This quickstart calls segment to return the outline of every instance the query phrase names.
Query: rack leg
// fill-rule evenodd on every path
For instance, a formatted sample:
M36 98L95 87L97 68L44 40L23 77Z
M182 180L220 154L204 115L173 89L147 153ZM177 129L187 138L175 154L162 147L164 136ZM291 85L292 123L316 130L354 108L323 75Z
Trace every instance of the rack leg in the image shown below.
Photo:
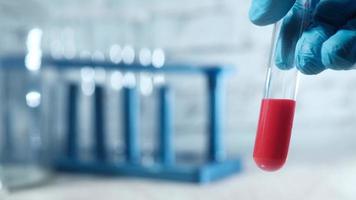
M138 138L138 121L139 101L138 97L137 90L136 88L132 88L124 87L123 90L123 107L124 113L123 120L125 148L125 155L127 162L131 164L135 164L139 162L140 158L140 150Z
M224 160L224 153L222 139L222 104L223 90L222 79L220 71L213 71L208 74L208 94L209 118L208 122L209 126L208 147L208 160L211 162L218 162Z
M3 96L2 99L4 100L3 105L2 112L3 116L3 130L4 134L2 139L3 139L0 144L2 148L1 149L1 162L4 162L11 161L12 153L14 149L14 141L11 122L12 113L11 110L11 99L10 95L11 95L10 79L10 72L7 70L3 69L1 70L2 76L1 74L3 89L2 87L3 92Z
M77 123L78 103L78 85L77 85L73 83L69 85L68 99L67 122L68 127L66 153L67 158L72 159L77 159L78 157L78 136L77 127L78 121Z
M94 134L95 140L95 155L97 160L102 161L106 161L107 157L105 146L106 146L105 141L105 135L104 124L105 120L104 107L104 102L105 97L104 94L104 90L102 86L95 86L95 94L94 111L95 115L94 118L95 130Z
M172 124L172 95L169 86L161 86L159 89L159 106L158 104L159 114L158 124L159 130L159 135L158 142L159 140L158 149L158 154L160 162L164 165L171 165L174 161L173 141L172 135L173 137Z

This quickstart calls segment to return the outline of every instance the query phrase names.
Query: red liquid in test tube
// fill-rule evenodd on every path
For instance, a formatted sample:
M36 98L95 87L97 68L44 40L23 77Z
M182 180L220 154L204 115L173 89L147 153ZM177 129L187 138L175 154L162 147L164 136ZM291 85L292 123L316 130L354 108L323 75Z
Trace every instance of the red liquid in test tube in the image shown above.
M259 167L264 170L269 171L274 171L280 169L284 164L286 160L290 141L293 122L295 107L296 102L294 100L284 99L262 99L261 107L258 125L254 151L253 156L254 160Z

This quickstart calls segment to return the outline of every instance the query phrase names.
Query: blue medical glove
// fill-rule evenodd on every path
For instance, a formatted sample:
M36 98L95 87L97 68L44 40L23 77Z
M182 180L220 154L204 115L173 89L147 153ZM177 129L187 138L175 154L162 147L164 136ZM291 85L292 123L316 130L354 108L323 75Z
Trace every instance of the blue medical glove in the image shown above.
M349 69L355 65L356 61L356 15L354 15L354 19L349 20L347 24L343 26L333 35L324 42L322 46L321 53L322 57L321 60L325 67L336 70L342 70ZM354 3L356 4L356 0Z
M268 25L276 22L283 18L293 6L296 0L253 0L252 3L249 14L250 19L254 24L259 25Z
M284 17L279 38L277 43L275 61L277 66L282 69L288 69L292 66L294 59L299 70L306 74L317 74L327 68L338 70L350 69L356 62L356 0L330 0L312 1L313 7L315 7L312 17L312 24L305 30L300 38L298 38L300 34L299 27L301 26L303 13L303 6L299 0L254 0L251 7L250 14L250 18L252 22L258 25L265 25L273 23Z

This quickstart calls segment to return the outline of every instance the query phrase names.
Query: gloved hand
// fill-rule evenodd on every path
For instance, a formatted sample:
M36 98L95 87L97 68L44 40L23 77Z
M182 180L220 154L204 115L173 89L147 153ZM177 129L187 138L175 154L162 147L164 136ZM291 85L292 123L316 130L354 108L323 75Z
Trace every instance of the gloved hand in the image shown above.
M338 70L344 70L349 69L356 63L356 0L323 0L319 1L311 0L313 9L311 23L300 36L300 27L302 22L303 10L302 0L253 0L249 15L252 22L257 25L266 25L274 23L286 16L283 20L280 35L276 47L275 62L278 67L282 69L290 69L295 58L296 67L305 74L315 74L319 73L327 68Z

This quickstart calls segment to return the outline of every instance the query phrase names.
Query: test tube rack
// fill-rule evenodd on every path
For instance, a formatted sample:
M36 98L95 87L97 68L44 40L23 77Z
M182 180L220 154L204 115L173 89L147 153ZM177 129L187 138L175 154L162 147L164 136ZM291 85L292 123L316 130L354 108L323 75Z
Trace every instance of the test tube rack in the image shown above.
M125 162L113 163L108 161L105 140L106 134L104 125L105 119L103 104L105 100L103 96L104 87L98 85L95 87L94 98L94 146L94 161L83 161L78 156L78 133L77 128L78 122L76 117L78 110L77 99L79 91L77 84L69 84L67 110L67 123L66 143L63 147L60 155L56 157L53 167L58 170L67 172L127 176L190 182L205 183L220 179L241 171L241 159L237 157L231 159L226 157L223 142L222 116L223 116L222 101L225 87L223 80L226 74L232 72L232 68L215 65L209 66L199 66L179 64L167 64L160 69L150 65L144 66L138 63L127 64L123 63L116 64L108 61L96 61L89 59L56 59L44 56L42 60L42 67L54 67L59 70L76 69L99 66L105 69L138 72L158 73L163 74L169 73L182 74L203 74L206 80L207 90L207 108L208 112L206 156L204 163L192 165L185 165L175 162L174 137L172 122L172 103L171 88L167 85L159 86L157 98L158 102L157 137L158 149L156 154L157 160L153 165L142 165L140 157L141 152L139 142L138 119L139 115L138 104L140 96L136 87L123 87L123 126ZM24 56L0 57L0 67L19 67L24 69Z

